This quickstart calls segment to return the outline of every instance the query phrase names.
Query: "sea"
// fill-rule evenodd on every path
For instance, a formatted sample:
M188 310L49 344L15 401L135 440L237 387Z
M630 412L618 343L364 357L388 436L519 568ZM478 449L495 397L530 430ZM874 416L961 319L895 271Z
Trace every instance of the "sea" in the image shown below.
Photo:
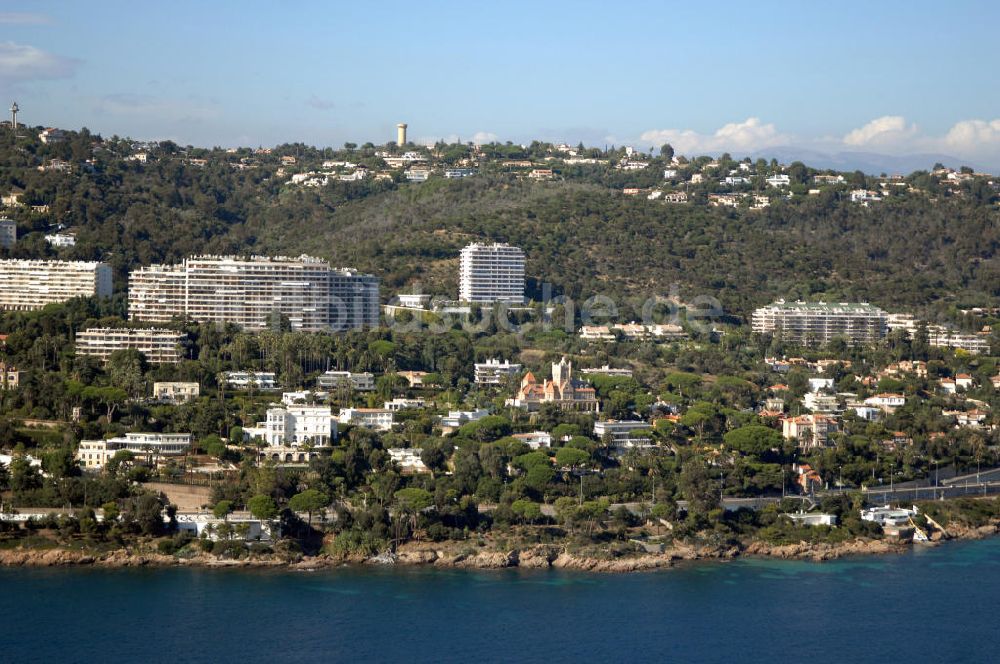
M614 574L545 570L479 571L405 567L343 568L310 572L180 568L107 570L87 568L0 568L0 662L243 662L810 662L1000 662L1000 538L913 549L905 554L819 562L743 559L727 562L695 562L660 571Z

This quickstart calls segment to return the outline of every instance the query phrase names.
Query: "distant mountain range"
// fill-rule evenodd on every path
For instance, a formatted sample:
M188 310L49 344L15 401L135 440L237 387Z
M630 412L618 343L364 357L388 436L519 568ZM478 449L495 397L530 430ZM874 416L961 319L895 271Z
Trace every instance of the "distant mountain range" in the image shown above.
M999 173L1000 169L991 168L948 155L931 153L902 155L892 155L864 152L839 152L831 154L806 148L800 148L792 146L777 146L756 151L751 154L752 158L776 159L784 164L799 160L812 168L851 171L859 170L867 174L907 174L919 170L931 170L936 163L940 163L956 170L961 166L969 166L978 172Z

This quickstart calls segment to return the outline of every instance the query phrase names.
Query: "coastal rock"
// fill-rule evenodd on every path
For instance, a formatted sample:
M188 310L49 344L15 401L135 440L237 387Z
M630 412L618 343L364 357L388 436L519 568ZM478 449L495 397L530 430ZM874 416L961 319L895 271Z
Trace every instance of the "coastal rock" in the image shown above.
M548 568L556 558L558 554L550 549L545 547L537 547L525 550L518 553L518 566L525 568Z
M430 564L435 562L439 558L438 551L427 549L411 550L399 551L397 555L397 562L400 564Z
M484 569L500 569L517 565L518 557L516 552L495 552L485 551L462 559L456 562L456 566L462 567Z

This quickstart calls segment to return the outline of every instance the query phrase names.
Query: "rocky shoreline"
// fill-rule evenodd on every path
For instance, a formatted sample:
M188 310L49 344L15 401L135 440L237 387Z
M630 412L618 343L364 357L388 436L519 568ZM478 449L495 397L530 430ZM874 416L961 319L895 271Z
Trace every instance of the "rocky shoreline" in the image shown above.
M182 567L217 568L266 568L299 571L358 565L427 566L458 569L499 569L516 567L527 569L557 569L616 573L662 569L687 561L712 560L728 560L745 557L822 561L857 556L880 555L905 552L911 544L882 540L858 538L840 543L799 543L775 545L754 541L742 546L721 547L701 544L678 544L660 553L651 553L607 559L573 554L556 545L538 545L506 551L482 551L471 553L457 550L454 543L439 545L412 542L405 545L394 555L371 558L356 556L302 556L291 559L272 554L243 559L225 559L206 554L184 557L121 549L105 553L91 553L64 548L17 548L0 550L0 567L51 567L82 566L99 568ZM950 529L948 540L979 539L996 535L1000 530L1000 520L980 527L957 527Z

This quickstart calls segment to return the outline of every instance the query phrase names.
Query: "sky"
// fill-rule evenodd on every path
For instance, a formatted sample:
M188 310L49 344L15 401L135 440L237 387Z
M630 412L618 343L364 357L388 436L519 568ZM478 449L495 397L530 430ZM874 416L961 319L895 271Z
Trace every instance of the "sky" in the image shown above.
M669 142L684 155L729 151L737 156L781 145L826 152L927 153L950 155L992 168L1000 168L1000 38L1000 3L991 1L745 2L594 2L587 0L472 2L257 2L253 1L89 2L0 2L0 88L23 109L19 119L27 124L75 128L140 139L167 139L198 146L268 146L291 141L323 146L395 140L395 123L408 122L410 140L523 141L537 139L594 145L632 145L643 150Z

